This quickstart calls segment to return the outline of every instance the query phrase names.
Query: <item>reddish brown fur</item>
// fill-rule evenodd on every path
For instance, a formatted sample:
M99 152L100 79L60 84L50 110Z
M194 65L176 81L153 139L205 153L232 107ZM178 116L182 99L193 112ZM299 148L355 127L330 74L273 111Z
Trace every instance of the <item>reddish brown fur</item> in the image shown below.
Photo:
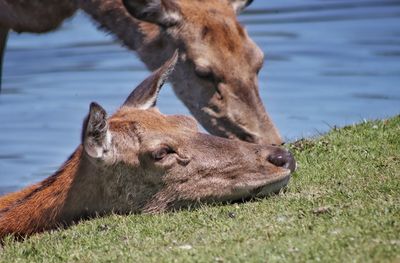
M29 187L19 192L13 193L0 199L1 208L0 213L0 238L8 234L13 234L17 236L29 235L33 233L55 228L63 223L63 220L58 217L63 208L67 198L80 162L82 150L80 146L78 149L64 165L52 176L40 183Z
M208 36L211 41L221 52L228 51L231 53L237 52L238 53L242 52L241 48L242 44L246 37L244 31L237 22L236 19L232 20L226 18L236 17L232 9L228 8L224 2L220 1L200 1L196 0L192 1L181 1L181 11L187 22L194 25L200 25L204 28L208 28ZM213 14L213 18L204 15L204 12L208 12ZM210 6L210 8L204 10L204 5ZM203 10L205 11L198 11Z
M16 192L9 194L5 196L0 197L0 214L7 208L11 205L17 201L22 199L39 186L37 185L33 185L31 186L26 188L18 192Z

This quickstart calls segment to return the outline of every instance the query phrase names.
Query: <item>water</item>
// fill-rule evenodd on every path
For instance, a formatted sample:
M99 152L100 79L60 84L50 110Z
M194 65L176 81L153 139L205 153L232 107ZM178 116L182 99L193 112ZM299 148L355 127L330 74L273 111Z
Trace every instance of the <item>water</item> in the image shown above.
M260 74L260 86L262 98L283 136L289 140L324 132L334 125L341 126L369 119L389 117L400 113L400 0L296 0L272 1L256 0L244 15L239 16L252 37L266 53L266 63ZM40 36L31 34L11 34L5 58L3 92L0 96L0 195L45 178L57 169L79 143L81 124L91 101L98 101L110 112L116 109L130 92L149 73L133 53L121 47L109 36L98 30L84 14L78 14L58 31ZM188 110L177 100L169 86L161 91L161 98L158 104L162 112L170 114L180 113L188 115Z

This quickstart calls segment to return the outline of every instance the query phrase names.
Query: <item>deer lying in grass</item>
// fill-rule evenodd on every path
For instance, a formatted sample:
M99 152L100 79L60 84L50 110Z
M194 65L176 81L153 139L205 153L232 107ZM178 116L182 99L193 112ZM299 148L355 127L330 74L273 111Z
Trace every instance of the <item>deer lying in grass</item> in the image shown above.
M103 108L96 103L91 103L89 113L83 124L82 143L57 172L42 182L15 193L0 198L0 239L7 235L24 236L70 224L80 219L113 213L155 213L176 209L200 202L210 202L236 200L253 196L262 196L278 191L288 183L291 173L295 168L295 161L289 152L279 147L253 144L199 133L196 121L190 117L176 115L168 116L162 114L154 107L160 88L173 68L177 60L177 52L173 57L144 81L133 91L119 110L109 118Z
M212 134L229 138L236 138L250 142L281 145L282 140L272 121L266 112L259 95L257 75L264 62L263 53L251 39L237 20L236 15L253 0L28 0L0 0L0 59L8 29L12 29L18 32L43 32L54 29L66 18L72 15L78 7L82 9L94 18L103 28L116 36L128 47L136 52L149 69L154 70L170 57L176 49L180 50L180 62L171 77L174 90L179 99L183 101L197 120Z

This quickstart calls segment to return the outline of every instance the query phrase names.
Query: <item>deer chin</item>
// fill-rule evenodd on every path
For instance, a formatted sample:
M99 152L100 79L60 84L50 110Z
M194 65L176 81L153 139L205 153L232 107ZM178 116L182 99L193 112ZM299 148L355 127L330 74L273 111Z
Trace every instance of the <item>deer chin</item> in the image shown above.
M215 106L208 106L202 108L198 117L198 119L205 129L212 134L222 137L232 139L236 139L252 143L257 143L258 141L256 136L248 130L245 126L234 120L229 115L225 115L222 113L217 113L217 111L226 112L226 110L221 108L215 108ZM196 114L196 112L193 113Z
M214 104L210 104L198 110L192 112L207 131L214 135L226 138L233 139L259 144L265 144L282 145L283 141L275 126L269 124L269 122L262 119L256 120L252 120L253 117L246 118L241 116L236 116L229 113L234 110L228 110L220 105ZM266 118L270 118L267 115Z
M288 184L290 180L291 176L291 171L288 169L282 169L282 171L274 175L274 176L262 174L254 174L250 175L248 180L240 182L235 183L231 185L231 189L227 195L218 197L208 198L204 200L206 203L225 202L232 202L246 200L256 197L259 198L267 197L276 194Z
M283 171L274 175L273 177L265 175L258 178L249 182L235 184L235 192L241 193L244 198L249 197L266 197L279 192L283 188L287 185L291 177L291 171L288 169L283 169Z
M286 173L279 176L273 180L262 186L254 189L252 192L255 197L266 197L277 193L281 190L288 185L289 181L290 181L291 175L290 171Z

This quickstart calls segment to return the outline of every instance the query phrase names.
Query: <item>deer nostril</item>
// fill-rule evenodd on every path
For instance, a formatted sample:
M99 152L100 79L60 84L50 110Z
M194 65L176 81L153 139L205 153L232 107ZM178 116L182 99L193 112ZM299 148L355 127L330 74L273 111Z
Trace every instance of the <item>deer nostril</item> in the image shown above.
M288 169L290 169L292 173L293 172L296 170L296 164L295 160L293 156L289 151L283 150L278 153L274 153L269 156L268 157L268 161L276 166L281 167Z

